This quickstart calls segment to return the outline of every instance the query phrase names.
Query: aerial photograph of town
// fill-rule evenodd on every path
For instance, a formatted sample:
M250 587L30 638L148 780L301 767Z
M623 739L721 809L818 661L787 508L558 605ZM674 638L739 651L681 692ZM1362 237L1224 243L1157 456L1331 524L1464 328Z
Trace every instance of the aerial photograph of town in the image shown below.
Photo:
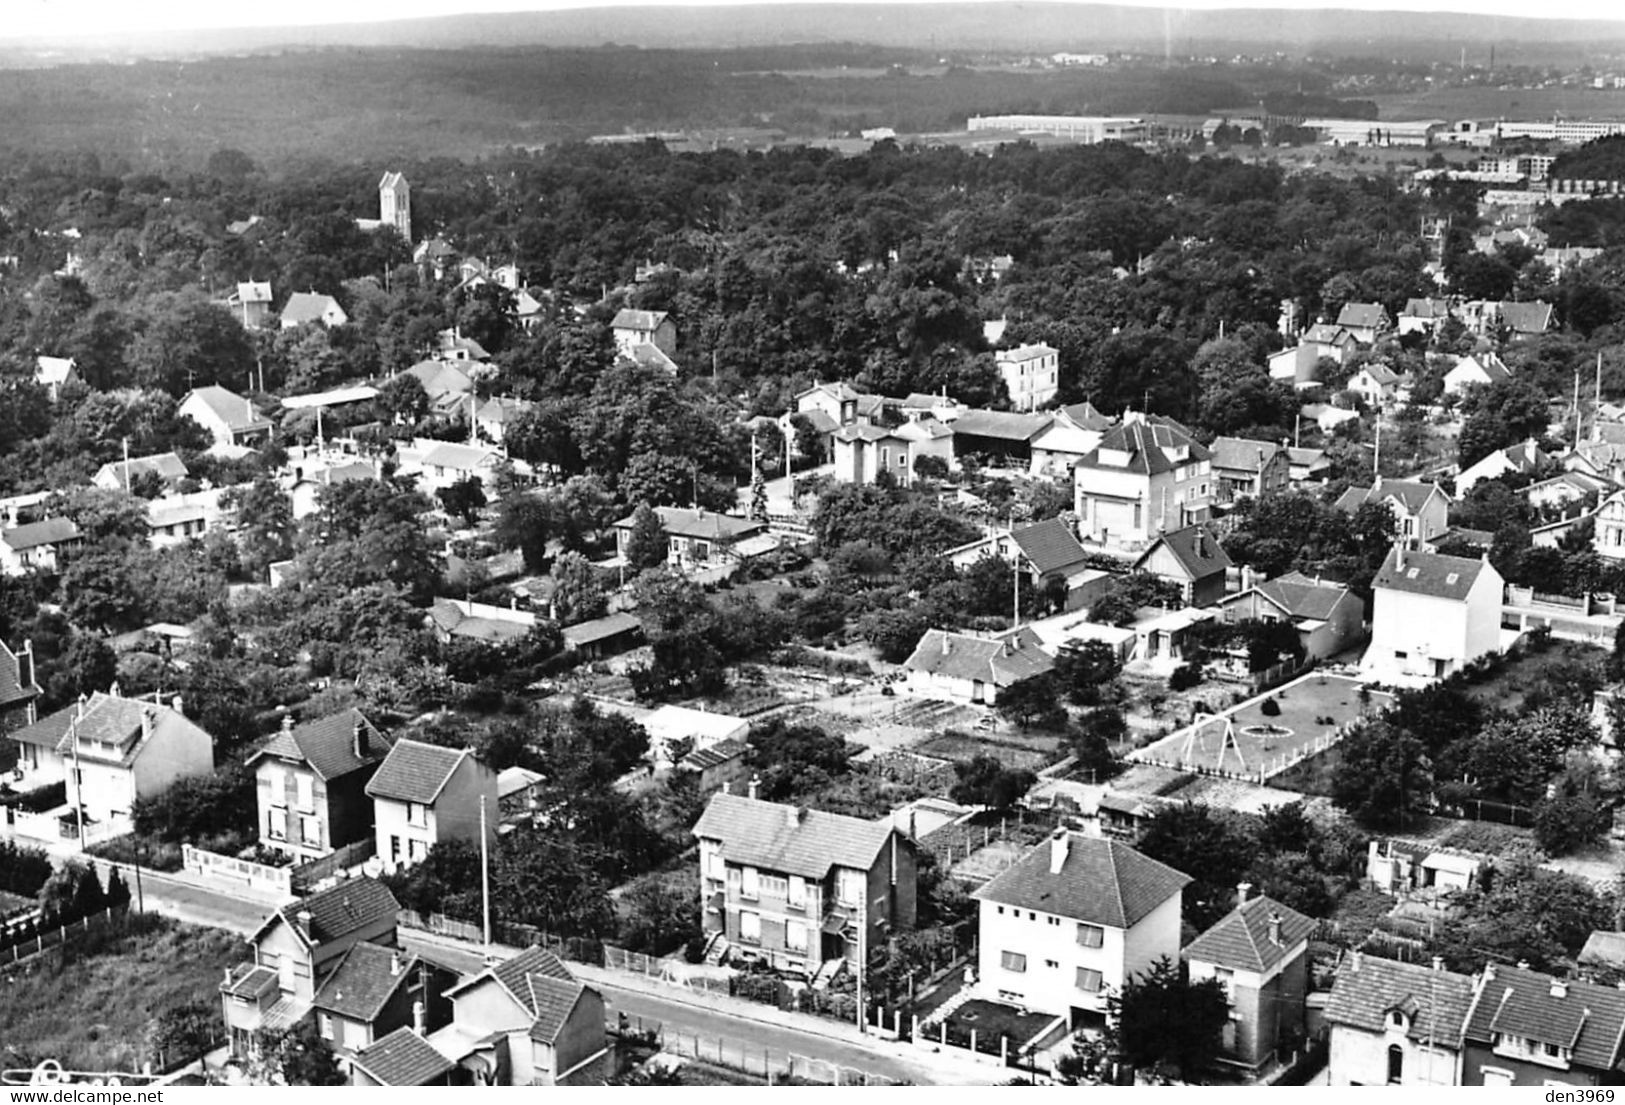
M220 1087L1197 1087L1522 1086L1552 1102L1610 1102L1625 1073L1625 16L1575 2L1234 6L942 0L561 7L561 0L293 0L275 7L14 0L0 21L0 1097L151 1105ZM117 1085L98 1099L37 1087Z

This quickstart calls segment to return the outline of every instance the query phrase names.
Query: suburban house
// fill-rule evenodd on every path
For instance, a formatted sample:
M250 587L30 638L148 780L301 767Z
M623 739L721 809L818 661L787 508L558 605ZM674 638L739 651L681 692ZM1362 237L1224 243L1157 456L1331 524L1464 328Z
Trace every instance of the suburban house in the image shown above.
M1324 1019L1329 1031L1328 1077L1330 1086L1448 1086L1461 1084L1464 1027L1474 998L1474 978L1443 970L1437 959L1431 968L1353 951L1338 975L1325 1007Z
M1005 385L1013 411L1033 411L1052 401L1058 392L1058 350L1043 344L1024 344L1013 349L998 351L995 355L995 364Z
M66 518L49 518L0 530L0 571L9 576L20 576L30 571L53 572L59 567L59 554L77 549L84 542L77 524Z
M32 641L25 641L21 649L14 652L0 639L0 736L30 725L37 721L36 701L44 691L37 685ZM17 761L16 746L0 737L0 765L9 766Z
M1592 546L1599 556L1615 560L1625 559L1625 491L1616 491L1601 501L1594 515L1594 532ZM4 549L0 549L0 555L4 555Z
M334 485L359 480L379 479L380 469L374 464L359 459L346 463L336 463L302 470L288 490L294 520L298 521L318 512L325 489Z
M363 790L373 800L377 853L387 872L423 859L434 844L447 840L494 843L498 814L497 774L477 758L471 749L457 750L406 739L396 740Z
M135 481L150 473L163 481L166 487L171 487L190 476L188 468L175 452L168 452L103 464L92 478L92 483L99 488L111 491L129 491Z
M1332 468L1332 463L1323 450L1306 448L1289 447L1287 451L1289 459L1289 479L1292 484L1297 485L1313 482L1324 482Z
M451 1023L427 1035L427 1043L464 1072L452 1080L482 1086L545 1086L602 1085L609 1072L606 1063L605 1002L599 991L580 982L563 962L550 952L534 946L452 987L445 995L452 1005Z
M951 468L953 464L954 433L947 426L934 420L907 421L895 428L874 424L853 424L841 426L832 433L834 473L836 480L862 484L874 483L882 472L889 473L899 485L909 486L913 483L915 463L923 456L935 456Z
M1543 334L1549 330L1553 314L1553 306L1543 301L1518 302L1504 301L1499 304L1497 313L1500 325L1506 328L1509 337L1515 340L1525 339Z
M478 479L486 491L490 489L505 458L503 454L491 448L443 441L431 444L422 452L420 460L420 489L429 495L468 478Z
M1216 505L1229 505L1241 497L1259 497L1287 489L1290 479L1290 464L1285 447L1279 443L1224 436L1219 436L1209 446L1212 456L1213 500Z
M1040 639L1028 628L1018 628L990 638L947 630L928 629L904 663L907 674L905 688L911 694L957 702L993 706L1001 694L1018 684L1053 670L1053 657L1041 647Z
M1349 379L1345 389L1357 396L1370 407L1382 408L1394 400L1401 377L1385 364L1373 363L1364 366Z
M1383 307L1376 303L1345 303L1341 309L1335 324L1349 333L1355 340L1364 345L1373 345L1391 326L1391 321Z
M177 408L178 415L192 418L213 438L217 446L249 445L268 438L272 431L272 423L246 399L219 385L211 385L189 391Z
M472 600L438 597L433 600L427 619L442 643L461 638L498 644L526 637L537 624L537 616L532 612L514 607L474 602Z
M989 466L1030 469L1035 441L1053 424L1054 416L1049 413L1018 413L972 409L962 413L952 424L954 457L960 462L973 455Z
M1162 957L1178 962L1184 888L1192 878L1118 841L1094 838L1063 830L1034 848L971 895L978 901L979 933L978 987L990 998L1068 1019L1074 1027L1104 1023L1108 994L1121 994L1126 982L1145 973Z
M1052 422L1031 443L1032 456L1029 474L1034 477L1070 477L1072 465L1097 447L1103 434L1113 425L1114 420L1098 411L1088 401L1056 409Z
M438 331L436 342L437 355L447 360L458 361L485 361L490 359L490 353L474 338L464 336L458 326Z
M351 1057L349 1064L351 1085L367 1087L377 1086L400 1087L467 1085L472 1083L469 1079L455 1079L458 1067L427 1042L422 1032L402 1026Z
M1489 454L1464 470L1455 478L1455 496L1459 498L1466 496L1474 485L1483 480L1494 479L1507 474L1532 475L1552 461L1540 448L1537 439L1531 438L1525 441Z
M180 778L210 774L214 770L213 738L184 715L179 698L168 705L118 695L99 692L8 734L19 747L19 789L32 789L59 781L66 784L66 806L90 823L127 819L136 800L161 794Z
M767 533L767 522L718 513L701 508L656 507L655 511L668 538L668 563L679 568L735 559L741 554L741 543ZM635 513L616 522L617 554L624 559L635 517Z
M265 325L271 313L272 289L270 282L242 282L237 284L236 289L227 300L227 306L245 329L258 329Z
M1431 298L1412 298L1407 300L1397 319L1397 334L1402 337L1410 333L1417 332L1432 334L1439 324L1450 317L1448 300Z
M151 548L173 547L202 536L221 525L227 512L221 505L222 489L212 488L187 494L172 494L147 501L145 511L148 543Z
M68 382L78 379L75 359L41 355L36 358L36 366L34 376L35 383L47 390L50 402L55 403L59 401L61 390Z
M1148 542L1166 530L1181 528L1207 520L1212 494L1212 453L1178 422L1161 416L1126 411L1121 424L1104 433L1099 446L1074 464L1074 507L1083 539L1110 545L1133 546Z
M335 964L314 995L312 1005L318 1033L344 1061L402 1028L421 1032L442 1026L449 1020L450 1006L442 994L458 981L455 973L388 944L362 941L351 946Z
M728 739L703 748L695 748L675 765L677 771L692 777L695 791L703 797L731 787L742 782L751 773L747 761L750 746L738 740Z
M296 725L291 715L285 715L280 730L246 761L256 772L259 834L262 845L303 861L325 855L340 847L373 837L373 803L364 789L393 744L359 710L351 709Z
M1593 476L1583 471L1566 470L1557 475L1526 486L1520 494L1532 506L1539 510L1550 508L1560 508L1589 500L1594 506L1616 486L1612 481Z
M1307 657L1326 659L1341 653L1364 638L1364 602L1343 584L1315 579L1296 572L1290 572L1271 580L1263 581L1218 601L1224 620L1231 623L1250 620L1287 620L1294 624Z
M640 721L648 736L651 760L669 759L674 749L686 744L693 748L705 748L727 741L746 741L750 731L750 724L746 719L723 713L665 703Z
M641 621L633 614L623 611L563 627L562 632L565 652L576 653L587 659L597 659L625 651L641 642L644 633Z
M476 408L475 423L478 433L488 440L499 444L503 442L508 428L519 420L533 408L534 404L527 400L499 397L492 397Z
M806 415L817 432L828 434L843 426L874 423L879 417L884 401L882 397L860 393L845 383L817 383L810 388L794 396L794 414Z
M401 373L417 378L435 409L448 410L466 402L474 387L472 378L464 368L453 362L439 359L431 359L416 363Z
M1308 942L1316 921L1267 897L1249 897L1250 885L1240 885L1238 906L1186 946L1182 952L1192 982L1217 978L1230 998L1231 1014L1223 1032L1222 1045L1226 1060L1253 1072L1275 1058L1283 1058L1305 1040L1306 1001L1309 985Z
M363 942L387 947L395 945L399 904L390 891L375 879L363 877L342 882L328 890L289 903L272 912L248 940L255 950L253 959L226 970L220 990L231 1058L242 1060L256 1054L263 1036L286 1030L310 1018L317 992L347 952Z
M711 798L693 831L699 842L703 928L713 960L720 945L737 958L765 960L770 966L830 978L845 968L864 964L870 951L886 946L887 939L912 929L916 914L916 871L913 841L886 821L876 822L721 792Z
M1443 377L1443 394L1448 395L1458 395L1466 388L1473 385L1488 386L1510 378L1512 374L1505 364L1492 352L1485 351L1469 356L1459 358Z
M413 251L413 264L418 266L423 273L437 281L445 279L447 271L453 269L458 256L456 249L442 237L437 236L421 241Z
M1063 519L1054 518L1009 530L994 530L979 540L948 550L944 555L959 569L968 568L989 555L1018 564L1032 582L1034 589L1040 592L1057 580L1067 588L1067 609L1076 609L1096 599L1109 581L1109 574L1090 566L1090 555L1078 541Z
M1317 362L1322 357L1329 358L1341 367L1358 348L1359 343L1355 336L1345 328L1336 325L1322 323L1310 327L1299 339L1299 345L1312 351Z
M1449 498L1437 484L1406 480L1377 478L1370 488L1350 487L1337 500L1337 508L1354 515L1366 503L1386 503L1392 512L1395 522L1394 535L1413 547L1427 548L1448 530Z
M1300 344L1269 355L1266 360L1267 371L1272 380L1289 383L1296 388L1306 388L1318 384L1320 359L1323 355L1321 344Z
M280 316L280 327L285 330L312 323L331 328L348 323L348 315L332 296L312 292L292 293L283 307Z
M618 355L631 358L637 346L646 344L653 345L669 358L676 352L677 326L667 312L621 309L611 323L612 336Z
M393 228L400 236L404 243L412 243L412 228L410 186L403 174L397 171L385 171L378 184L380 212L379 223Z
M1387 557L1373 582L1372 638L1361 664L1363 671L1383 682L1400 684L1444 678L1480 656L1499 651L1503 579L1487 559L1475 560L1407 550L1402 542Z
M1625 1054L1625 990L1578 980L1564 980L1528 968L1489 963L1475 982L1473 1003L1464 1031L1462 1085L1538 1087L1619 1085Z
M1131 571L1148 573L1177 586L1186 606L1205 607L1219 601L1225 594L1227 574L1233 563L1204 523L1162 533L1134 560Z

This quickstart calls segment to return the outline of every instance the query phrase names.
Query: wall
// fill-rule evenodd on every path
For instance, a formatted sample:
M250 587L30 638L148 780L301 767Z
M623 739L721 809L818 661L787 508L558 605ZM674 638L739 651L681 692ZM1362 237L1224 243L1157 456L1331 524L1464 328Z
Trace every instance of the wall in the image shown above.
M1540 1087L1552 1083L1581 1086L1598 1086L1602 1081L1595 1072L1581 1068L1567 1070L1496 1054L1489 1045L1471 1041L1466 1047L1461 1081L1463 1085L1478 1086L1501 1084L1493 1078L1486 1078L1484 1067L1512 1073L1511 1085L1523 1087Z
M570 1071L603 1051L606 1046L604 1000L596 990L589 987L583 989L576 1005L554 1043L552 1050L551 1081L556 1081L559 1075Z
M1468 657L1468 617L1466 604L1446 599L1380 588L1374 592L1371 644L1362 663L1380 678L1416 676L1433 677L1432 659L1445 659L1447 674ZM1408 652L1403 660L1393 656L1396 650ZM1492 609L1498 627L1499 603Z
M138 797L149 797L162 793L177 779L210 774L214 771L213 747L210 736L195 726L176 717L155 722L153 732L132 765L135 782L135 792Z
M1371 1032L1335 1023L1331 1026L1328 1070L1329 1084L1333 1086L1366 1085L1379 1086L1387 1084L1389 1045L1398 1045L1404 1053L1401 1085L1433 1085L1444 1086L1458 1084L1459 1053L1440 1046L1433 1051L1431 1065L1426 1043L1412 1040L1399 1031Z

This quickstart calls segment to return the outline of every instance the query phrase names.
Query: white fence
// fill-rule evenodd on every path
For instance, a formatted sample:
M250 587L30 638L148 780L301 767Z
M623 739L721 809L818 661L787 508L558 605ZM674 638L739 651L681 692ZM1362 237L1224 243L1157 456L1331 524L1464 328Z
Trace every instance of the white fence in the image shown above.
M186 844L182 847L183 868L205 878L287 896L292 896L292 866L274 867L218 854Z

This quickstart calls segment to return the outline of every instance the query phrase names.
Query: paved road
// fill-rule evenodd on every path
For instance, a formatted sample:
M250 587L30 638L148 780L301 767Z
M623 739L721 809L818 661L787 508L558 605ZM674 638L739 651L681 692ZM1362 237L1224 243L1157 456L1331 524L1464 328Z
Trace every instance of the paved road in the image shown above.
M271 902L230 897L218 891L201 888L144 868L140 872L141 897L146 910L162 914L185 922L237 932L246 936L254 932L276 906ZM136 888L136 874L132 868L118 864L122 876L134 895ZM97 860L98 867L115 866Z

